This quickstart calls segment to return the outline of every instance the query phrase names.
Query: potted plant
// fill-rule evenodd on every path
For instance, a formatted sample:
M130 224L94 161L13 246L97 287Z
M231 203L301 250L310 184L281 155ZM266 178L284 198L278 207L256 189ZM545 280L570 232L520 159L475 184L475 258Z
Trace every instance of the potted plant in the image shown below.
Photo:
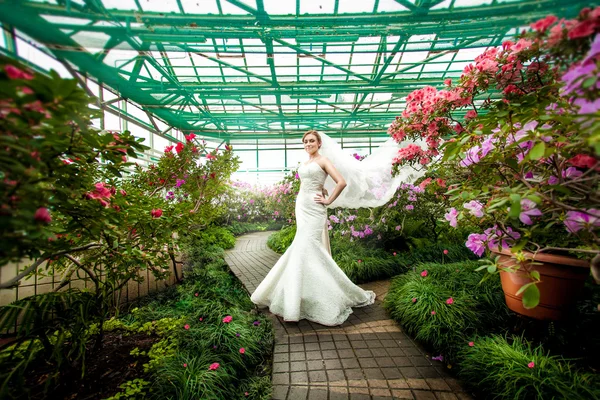
M394 166L396 170L406 164L426 165L449 184L452 207L444 216L451 226L465 224L475 227L465 245L480 257L487 251L495 254L494 261L482 267L491 272L501 271L508 307L520 313L542 319L558 319L563 317L589 274L590 260L594 275L598 281L600 209L599 177L600 131L600 8L581 10L577 18L570 20L549 16L532 24L532 31L521 35L515 42L507 41L499 48L489 49L467 66L456 86L447 80L447 89L439 91L429 86L408 95L406 111L388 129L395 140L426 139L426 150L415 144L400 150ZM550 275L544 275L543 264L550 262Z

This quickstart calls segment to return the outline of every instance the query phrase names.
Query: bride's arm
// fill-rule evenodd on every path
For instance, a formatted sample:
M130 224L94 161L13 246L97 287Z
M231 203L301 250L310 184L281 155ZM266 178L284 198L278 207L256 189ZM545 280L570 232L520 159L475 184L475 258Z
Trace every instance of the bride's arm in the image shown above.
M326 173L329 174L336 184L330 196L326 200L323 195L318 194L315 198L315 201L320 204L327 205L331 204L341 193L347 185L345 180L342 175L338 172L332 163L327 158L323 157L321 166Z

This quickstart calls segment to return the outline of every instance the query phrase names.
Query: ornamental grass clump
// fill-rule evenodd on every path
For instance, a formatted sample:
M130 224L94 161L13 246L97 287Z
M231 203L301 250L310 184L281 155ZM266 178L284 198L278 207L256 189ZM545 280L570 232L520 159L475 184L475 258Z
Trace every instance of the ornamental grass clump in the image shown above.
M600 274L596 266L600 263L600 179L598 174L600 149L600 7L583 9L575 19L567 20L550 16L531 25L532 29L515 40L504 42L501 48L488 49L465 68L457 83L447 80L447 88L439 91L430 86L409 94L404 114L392 124L387 132L397 140L424 139L428 145L425 150L414 144L401 150L395 162L395 169L407 164L428 166L447 182L451 205L444 217L452 227L475 226L465 245L480 257L489 250L510 249L514 254L522 251L578 254L588 260L595 259L591 267L598 281ZM523 298L530 308L539 302L539 292L535 283L524 288ZM532 273L531 279L536 283L540 280Z
M540 346L534 346L521 337L517 336L506 337L498 335L494 335L486 337L477 337L470 343L463 343L459 353L460 363L459 376L468 384L486 394L486 398L495 399L563 399L584 400L600 398L600 383L597 374L579 371L570 361L558 356L551 356Z
M489 280L479 285L479 277L473 270L478 264L471 261L449 264L420 264L416 272L409 272L394 279L384 302L384 306L391 316L401 324L408 334L430 347L432 351L441 352L446 361L453 362L458 349L471 335L497 329L507 320L508 315L500 288L499 279Z

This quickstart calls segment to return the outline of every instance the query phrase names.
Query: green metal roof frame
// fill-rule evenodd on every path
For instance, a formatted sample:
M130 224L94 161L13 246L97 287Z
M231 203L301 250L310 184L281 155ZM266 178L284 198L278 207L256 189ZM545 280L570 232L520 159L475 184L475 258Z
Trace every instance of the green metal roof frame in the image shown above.
M102 0L0 0L0 21L40 43L51 54L81 74L95 78L171 126L183 131L219 139L296 137L309 129L317 129L335 137L362 136L383 136L392 120L403 111L406 94L427 84L442 89L445 79L460 77L463 67L472 60L468 49L480 50L499 45L532 22L549 14L571 17L593 2L580 0L472 0L464 7L465 0L394 0L397 10L381 9L380 0L372 0L373 9L362 13L339 13L340 2L353 0L333 0L333 12L301 15L302 4L311 0L291 0L294 9L288 14L271 14L265 7L267 0L201 0L215 4L218 14L189 13L190 0L175 0L176 10L170 13L144 10L147 4L137 0L131 10ZM238 14L223 14L224 5L237 7Z

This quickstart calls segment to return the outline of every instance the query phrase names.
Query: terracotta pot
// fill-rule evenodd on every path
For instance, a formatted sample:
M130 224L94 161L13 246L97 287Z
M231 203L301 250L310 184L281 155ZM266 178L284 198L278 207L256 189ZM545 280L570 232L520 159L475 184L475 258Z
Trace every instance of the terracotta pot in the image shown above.
M530 262L520 264L529 268L527 269L539 271L542 281L536 285L540 291L540 302L538 306L532 309L523 308L522 295L514 295L525 284L531 281L526 272L520 269L515 272L500 272L502 286L508 308L520 314L542 320L560 320L566 317L582 291L585 281L588 277L590 265L589 261L569 257L546 254L537 254L534 258L532 253L525 253L539 263L532 266ZM510 250L505 249L501 251L497 249L491 251L500 256L499 265L506 267L511 267L517 264Z

